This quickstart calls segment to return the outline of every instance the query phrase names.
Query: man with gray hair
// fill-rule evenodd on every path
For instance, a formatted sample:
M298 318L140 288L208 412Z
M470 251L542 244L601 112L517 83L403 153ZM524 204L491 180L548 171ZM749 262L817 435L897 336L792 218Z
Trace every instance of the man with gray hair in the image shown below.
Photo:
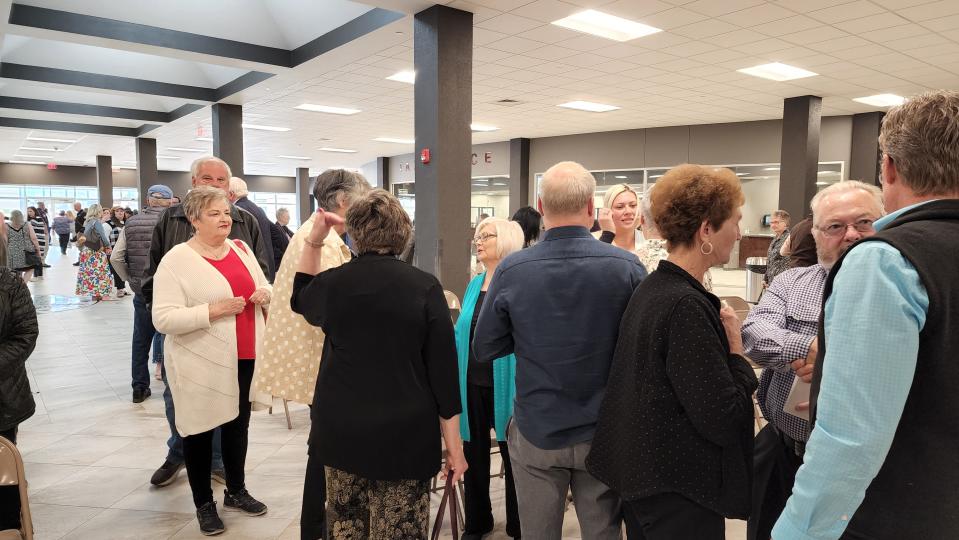
M523 538L528 540L561 538L567 491L571 490L584 539L621 539L620 498L586 471L585 458L590 449L618 335L620 320L633 292L647 273L634 254L597 240L588 231L593 222L595 178L578 163L562 162L545 171L538 202L546 230L539 244L506 257L497 268L477 323L473 345L477 359L485 363L512 353L517 356L515 412L507 434L514 474Z
M797 410L784 411L797 371L806 383L811 378L812 366L818 350L817 333L824 285L829 271L838 259L852 244L875 233L872 224L884 214L881 190L876 186L857 181L846 181L830 185L818 193L811 202L815 226L811 232L816 238L818 263L811 266L793 268L780 273L770 285L755 308L751 310L742 327L742 336L746 356L764 368L757 393L759 406L769 423L757 435L754 449L752 510L747 525L747 539L752 540L768 540L774 523L782 511L791 492L796 472L802 463L802 455L810 430L804 407Z
M193 235L193 230L182 205L175 205L164 210L158 219L150 240L149 263L141 284L141 291L148 309L152 309L153 278L163 256L176 245L188 241ZM168 384L164 393L166 413L171 435L167 442L168 452L166 460L151 478L150 483L156 486L165 486L173 482L184 464L182 439L175 427L175 409ZM257 260L266 275L269 270L265 248L256 219L245 210L231 204L230 213L232 224L228 238L242 240L254 250ZM196 159L191 166L191 182L193 187L204 185L220 189L228 195L231 172L228 164L219 158L208 156ZM225 485L225 474L219 447L220 436L218 430L214 437L212 472L213 479ZM162 377L166 385L165 369L161 369Z
M267 279L272 282L276 271L276 267L274 261L274 248L272 239L271 222L264 211L252 201L248 197L249 193L247 183L242 179L238 177L232 177L230 180L228 197L230 201L238 207L250 213L256 220L260 230L260 236L263 242L269 267L269 272L265 272Z
M959 472L954 451L959 445L959 364L954 360L959 342L959 213L959 92L944 90L918 95L889 110L883 119L879 137L884 202L890 214L874 223L877 234L854 245L836 261L825 282L823 310L811 388L810 412L813 429L789 500L771 535L777 540L851 538L952 539L959 529L956 495L959 491Z
M297 265L314 225L315 213L301 225L291 239L276 275L269 317L264 331L263 346L259 353L256 378L252 384L257 391L311 406L320 363L325 337L321 327L310 325L303 316L293 312L291 306L294 279ZM354 202L369 192L371 187L361 174L340 169L330 169L316 177L313 195L319 207L343 218ZM324 506L326 498L324 464L311 455L308 460L301 515L301 539L325 538L326 523ZM350 261L353 255L347 244L344 225L340 225L331 230L320 249L321 271L340 266Z

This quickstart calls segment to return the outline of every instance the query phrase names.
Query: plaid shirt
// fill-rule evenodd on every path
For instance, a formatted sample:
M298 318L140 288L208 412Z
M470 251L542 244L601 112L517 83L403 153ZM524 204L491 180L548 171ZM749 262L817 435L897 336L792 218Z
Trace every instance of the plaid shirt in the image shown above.
M749 314L741 329L746 355L759 365L764 367L757 394L759 405L764 415L781 431L796 441L803 442L808 440L810 429L807 421L782 411L795 377L789 363L797 359L806 357L813 339L817 334L823 291L828 271L820 265L816 264L811 266L791 269L779 274L763 295L761 301Z

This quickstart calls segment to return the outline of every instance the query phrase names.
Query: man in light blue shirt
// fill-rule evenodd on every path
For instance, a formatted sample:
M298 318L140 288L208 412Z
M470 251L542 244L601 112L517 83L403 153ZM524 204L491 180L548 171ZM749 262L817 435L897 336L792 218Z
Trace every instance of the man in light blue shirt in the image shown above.
M914 97L885 115L880 139L885 206L892 213L874 224L878 234L853 246L835 266L826 282L823 321L819 333L820 351L815 363L811 409L814 427L787 506L772 532L774 540L867 539L954 539L959 531L959 471L954 453L959 442L959 399L955 391L959 378L959 366L954 356L959 347L959 282L959 151L959 92L939 91Z

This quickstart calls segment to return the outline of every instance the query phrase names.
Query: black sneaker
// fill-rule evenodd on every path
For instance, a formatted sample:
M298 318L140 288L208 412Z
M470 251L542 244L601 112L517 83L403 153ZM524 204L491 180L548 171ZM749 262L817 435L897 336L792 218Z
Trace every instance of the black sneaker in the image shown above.
M80 264L78 260L77 262L73 263L73 266L79 266Z
M151 484L160 487L168 485L174 481L179 471L184 467L184 463L175 464L167 460L165 460L164 464L158 469L154 473L150 480Z
M152 390L149 387L145 388L134 388L132 396L132 403L141 403L152 394Z
M211 468L211 479L216 482L222 485L226 485L226 479L225 472L224 468L220 467L221 468Z
M210 501L197 509L196 513L201 533L207 536L217 535L223 532L225 529L223 522L219 517L217 513L215 501Z
M224 490L224 508L242 511L248 515L255 516L264 515L267 511L267 506L252 497L245 488L232 495L228 490Z

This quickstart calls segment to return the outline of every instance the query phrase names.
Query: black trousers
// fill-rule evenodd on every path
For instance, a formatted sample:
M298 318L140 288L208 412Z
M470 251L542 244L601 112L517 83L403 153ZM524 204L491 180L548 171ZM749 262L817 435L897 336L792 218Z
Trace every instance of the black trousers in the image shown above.
M69 233L62 234L58 233L59 239L59 243L62 254L66 254L69 241L70 237Z
M464 476L465 500L465 522L464 533L481 533L492 529L494 524L489 493L490 479L490 455L491 445L490 430L494 425L494 389L467 383L467 403L471 441L464 443L464 453L469 467ZM515 538L521 535L520 522L515 487L507 444L504 440L498 443L505 468L506 497L506 531L508 535Z
M19 486L0 486L0 530L15 529L19 529L21 525L20 516L21 507L20 503ZM15 427L9 430L0 431L0 436L5 438L16 444L17 433L18 429Z
M311 453L308 457L301 507L300 534L301 540L315 540L327 538L326 508L325 507L327 496L326 475L324 466L320 459Z
M111 261L109 264L110 268L114 281L114 283L117 289L125 289L125 283L118 273L116 271L113 266Z
M228 492L236 492L245 488L245 465L248 443L248 432L251 409L249 396L254 369L254 360L238 360L239 399L239 413L236 418L220 426L221 434L222 453ZM211 467L214 429L205 432L189 436L183 438L184 459L194 502L197 508L206 503L214 500L211 485Z
M802 463L801 458L796 455L793 444L770 423L765 426L755 438L753 469L752 504L751 514L747 524L747 540L769 540L772 529L785 507L787 501L791 494L796 474Z
M626 523L628 540L674 540L685 539L708 540L725 540L725 520L722 516L677 493L664 493L631 501L623 501L623 512Z

